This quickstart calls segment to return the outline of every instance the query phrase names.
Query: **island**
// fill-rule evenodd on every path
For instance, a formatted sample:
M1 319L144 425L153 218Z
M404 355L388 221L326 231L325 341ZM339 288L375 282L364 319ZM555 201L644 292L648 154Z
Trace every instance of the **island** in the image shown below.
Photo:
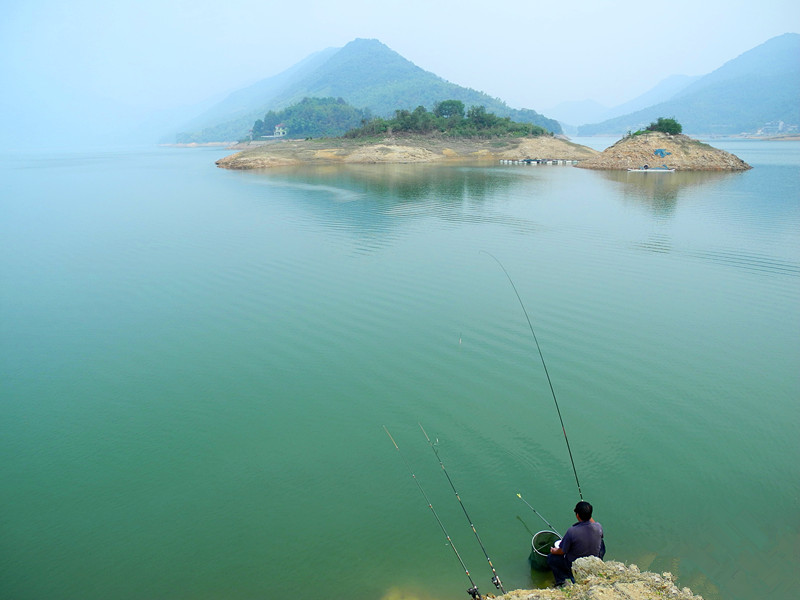
M682 126L672 118L660 117L645 129L630 133L601 153L577 165L582 168L607 170L670 171L746 171L752 167L732 154L682 134Z
M334 138L303 140L281 140L258 144L249 143L239 144L231 148L241 151L217 161L219 167L229 169L265 169L275 167L308 164L388 163L483 163L504 160L546 159L576 161L581 161L599 154L596 150L556 137L547 135L520 137L455 137L436 134L388 133L380 138Z
M240 151L215 162L220 168L246 170L307 165L399 163L486 163L504 161L569 161L587 169L658 171L742 171L752 168L734 155L682 134L682 126L672 118L660 118L645 129L630 133L601 153L591 148L570 141L531 123L520 123L488 113L483 106L466 109L461 101L449 100L437 103L431 112L420 106L413 111L397 110L393 119L362 119L360 127L351 128L340 135L317 138L289 139L282 121L299 109L319 111L333 107L343 114L340 121L351 122L362 114L334 99L306 100L280 114L267 113L264 121L257 121L253 130L259 132L273 130L279 133L242 141L230 148ZM312 111L303 123L314 122Z
M571 142L534 123L514 121L487 111L484 106L472 106L467 109L460 100L447 100L436 103L431 111L422 106L412 110L396 110L393 118L364 118L364 113L348 105L341 99L328 98L318 99L306 98L301 102L279 113L270 112L254 124L250 138L233 147L241 152L217 161L219 167L231 169L258 169L305 164L360 163L427 163L442 162L455 163L509 160L541 160L580 161L595 155L597 151ZM308 133L305 139L289 139L289 134ZM321 137L311 136L311 132L323 132ZM273 135L263 135L273 130Z

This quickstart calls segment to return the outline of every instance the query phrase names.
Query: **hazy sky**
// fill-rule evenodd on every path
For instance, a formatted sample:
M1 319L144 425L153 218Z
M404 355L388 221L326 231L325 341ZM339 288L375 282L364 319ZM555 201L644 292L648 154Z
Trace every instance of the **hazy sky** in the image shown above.
M512 106L543 110L562 101L593 99L610 107L632 99L671 74L701 75L776 35L800 31L800 4L794 0L673 0L662 2L579 0L560 2L511 2L428 0L335 0L224 0L4 0L0 25L0 102L5 136L36 135L61 127L66 132L93 120L108 128L122 114L137 120L149 111L193 105L282 71L317 50L342 46L357 37L377 38L412 62L450 81L501 98Z

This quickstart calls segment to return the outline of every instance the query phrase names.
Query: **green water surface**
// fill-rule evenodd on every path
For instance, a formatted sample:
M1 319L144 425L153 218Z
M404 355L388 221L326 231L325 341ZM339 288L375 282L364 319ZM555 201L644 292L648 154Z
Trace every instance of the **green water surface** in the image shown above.
M583 493L606 530L608 558L676 574L679 584L712 599L791 598L800 554L798 438L800 382L800 143L711 141L755 165L750 172L731 174L640 174L592 172L565 166L361 166L235 173L213 167L225 151L157 149L4 156L0 209L0 597L12 599L247 599L284 595L295 598L465 598L469 581L382 426L388 427L482 592L494 592L489 566L418 424L431 435L506 589L550 585L548 575L532 574L527 561L531 536L545 525L516 496L520 493L563 532L571 523L578 492L554 402L522 308L492 253L507 267L531 319L559 402Z

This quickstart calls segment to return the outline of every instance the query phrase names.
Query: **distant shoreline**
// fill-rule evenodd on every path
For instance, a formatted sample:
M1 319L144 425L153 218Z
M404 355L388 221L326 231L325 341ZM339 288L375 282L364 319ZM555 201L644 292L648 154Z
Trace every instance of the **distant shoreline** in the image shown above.
M165 143L158 144L159 147L172 148L197 148L214 147L225 148L233 150L252 150L281 142L299 142L305 140L280 138L273 140L263 140L247 142L228 141L214 142ZM767 136L760 136L752 134L724 135L714 134L698 134L691 136L695 138L716 139L734 139L768 141L800 141L800 134ZM618 136L610 135L598 135L591 136L577 136L575 137L598 138L615 138Z
M764 141L800 141L800 134L784 135L773 135L767 136L752 134L733 134L729 135L709 134L704 135L693 135L694 138L717 139L738 139Z
M182 148L214 147L226 147L228 148L238 143L231 141L226 142L202 142L180 143L169 143L159 144L159 147Z
M754 137L748 137L745 139L754 139L768 141L800 141L800 135L788 135L786 136L774 136L764 137L760 136Z
M695 139L740 139L764 141L800 141L800 134L765 136L750 134L686 134ZM622 139L624 136L609 134L597 134L589 136L572 136L572 137L588 139L591 138L613 138Z

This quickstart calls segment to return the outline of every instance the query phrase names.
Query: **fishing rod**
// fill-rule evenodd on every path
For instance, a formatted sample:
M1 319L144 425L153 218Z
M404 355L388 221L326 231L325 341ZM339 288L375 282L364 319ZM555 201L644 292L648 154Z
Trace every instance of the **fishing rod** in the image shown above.
M547 521L533 506L524 499L520 493L517 493L517 497L518 497L538 516L547 524L549 528L561 538L563 537L554 527L554 526Z
M436 456L443 471L458 501L483 552L493 573L491 581L504 595L506 592L491 560L472 521L460 496L455 487L453 482L448 473L439 455L435 445L428 436L421 423L418 423L428 443Z
M472 579L471 575L437 513L433 507L428 497L410 466L403 455L394 439L391 435L386 426L383 427L399 454L433 514L442 531L446 538L448 543L452 549L472 586L467 592L474 600L483 600L477 586Z
M551 379L536 335L531 320L515 285L508 272L499 259L487 251L481 250L481 252L486 254L495 260L503 271L508 279L515 293L524 313L537 348L551 392L561 425L567 448L574 474L576 483L579 493L580 499L583 500L583 496L570 445L559 406Z

